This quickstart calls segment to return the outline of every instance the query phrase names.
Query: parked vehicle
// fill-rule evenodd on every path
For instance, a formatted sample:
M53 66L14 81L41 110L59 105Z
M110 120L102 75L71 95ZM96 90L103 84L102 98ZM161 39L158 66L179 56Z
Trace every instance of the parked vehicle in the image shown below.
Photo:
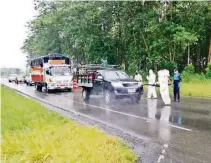
M73 86L73 82L72 81L73 75L70 63L70 61L69 57L63 56L59 54L50 54L45 56L44 56L33 59L30 64L31 66L31 74L32 82L36 83L35 84L35 87L37 91L44 91L48 92L54 90L65 90L72 91Z
M34 80L33 82L32 79L31 74L30 74L25 77L25 81L26 85L27 85L31 86L35 84Z
M8 79L9 82L15 82L17 75L18 74L11 74Z
M16 78L15 83L17 84L26 82L25 81L25 77L22 75L18 75Z
M104 99L107 104L111 103L112 100L115 99L129 98L136 103L139 102L143 93L143 86L141 82L138 82L133 79L130 78L125 72L118 69L112 67L108 68L99 68L99 64L95 69L87 67L85 72L81 74L77 75L77 79L78 85L79 86L83 88L82 93L83 98L87 103L88 99L89 101L90 95L96 94L94 95L103 95Z

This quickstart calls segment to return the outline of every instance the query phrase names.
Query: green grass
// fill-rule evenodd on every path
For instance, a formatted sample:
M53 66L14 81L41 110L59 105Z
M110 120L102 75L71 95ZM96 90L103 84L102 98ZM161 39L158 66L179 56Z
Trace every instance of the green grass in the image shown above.
M211 98L211 80L207 80L203 82L194 82L184 83L184 82L182 83L180 91L181 95L181 96L198 97ZM170 95L174 96L173 95L173 90L172 86L168 87L170 88ZM159 95L160 92L158 87L157 86L156 91ZM145 88L146 92L148 90L147 85Z
M184 96L191 96L206 97L211 97L211 80L206 81L208 82L198 83L182 83L181 88L181 95Z
M7 88L1 86L2 96L2 126L1 130L2 138L2 142L1 146L2 150L1 161L4 163L16 163L21 162L26 163L26 162L30 163L34 162L39 163L43 162L50 163L75 163L73 162L82 163L115 163L124 162L129 163L136 162L137 158L132 150L121 142L117 137L110 136L102 131L100 131L93 127L88 127L78 124L73 121L63 117L54 112L48 110L38 103L30 99L28 99L18 94Z

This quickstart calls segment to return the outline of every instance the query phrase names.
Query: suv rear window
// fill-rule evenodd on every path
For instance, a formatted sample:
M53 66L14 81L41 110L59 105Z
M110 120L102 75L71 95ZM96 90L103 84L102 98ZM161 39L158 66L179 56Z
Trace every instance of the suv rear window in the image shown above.
M104 78L107 80L114 80L125 79L129 79L129 77L125 72L121 71L104 71Z

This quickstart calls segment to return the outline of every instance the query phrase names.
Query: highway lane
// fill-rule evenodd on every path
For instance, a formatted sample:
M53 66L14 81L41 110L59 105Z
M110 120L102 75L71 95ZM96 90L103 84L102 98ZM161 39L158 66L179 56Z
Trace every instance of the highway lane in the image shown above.
M73 93L65 92L60 92L48 94L46 93L36 92L33 87L28 87L24 85L16 85L12 83L8 83L6 80L2 83L31 95L42 99L71 111L75 111L107 123L112 124L122 129L140 136L146 141L155 142L163 146L163 150L158 155L157 161L170 162L211 162L211 155L210 157L211 149L211 108L211 101L208 99L193 99L186 98L180 103L175 103L171 106L164 106L161 100L152 100L142 99L139 104L134 104L129 100L120 100L109 106L103 103L102 97L91 97L90 104L85 104L82 99L79 90Z

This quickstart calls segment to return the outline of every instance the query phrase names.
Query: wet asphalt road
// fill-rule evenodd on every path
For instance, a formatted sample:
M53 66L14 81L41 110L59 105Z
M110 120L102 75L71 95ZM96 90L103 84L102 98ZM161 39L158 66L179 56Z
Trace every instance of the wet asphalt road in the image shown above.
M172 106L164 106L163 102L160 99L156 100L150 100L143 98L139 104L135 104L130 100L122 100L116 101L111 105L106 105L101 97L93 96L91 98L89 104L85 104L82 99L80 90L76 90L75 92L58 92L49 94L35 91L33 86L31 87L23 85L25 84L16 85L13 83L9 83L5 80L2 80L3 83L11 87L33 96L41 98L51 103L72 111L75 111L87 115L91 117L113 125L117 127L139 136L144 140L157 143L163 146L161 153L156 160L163 162L184 163L211 163L211 99L189 98L183 98L180 103L173 103Z

